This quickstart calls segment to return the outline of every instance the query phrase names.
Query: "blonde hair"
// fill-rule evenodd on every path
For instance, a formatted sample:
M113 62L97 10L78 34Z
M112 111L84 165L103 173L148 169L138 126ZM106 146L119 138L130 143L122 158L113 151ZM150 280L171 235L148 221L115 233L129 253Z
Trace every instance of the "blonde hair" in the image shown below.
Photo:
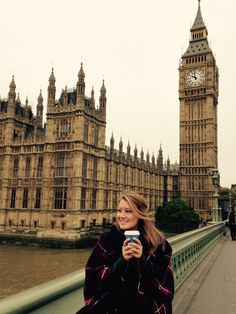
M129 205L133 212L137 217L139 219L138 228L140 232L143 236L145 242L149 248L149 253L153 254L159 245L163 245L162 246L164 250L165 241L165 237L162 232L158 230L155 226L153 222L153 220L149 212L148 213L147 203L143 196L135 192L127 191L129 192L123 192L120 198L120 202L122 200L126 201Z

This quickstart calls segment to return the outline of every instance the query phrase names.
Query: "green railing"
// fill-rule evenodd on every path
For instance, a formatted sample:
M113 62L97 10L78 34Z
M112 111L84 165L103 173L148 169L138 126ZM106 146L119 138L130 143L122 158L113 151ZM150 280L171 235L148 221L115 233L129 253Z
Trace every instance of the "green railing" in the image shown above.
M182 234L171 238L169 240L173 250L172 260L172 264L174 272L175 286L176 290L183 282L194 270L202 260L209 252L216 243L223 237L224 231L224 222L220 222L218 223L213 223L208 226L201 228L188 232Z
M45 283L15 294L0 300L0 314L27 314L31 313L58 314L74 314L79 307L82 307L83 301L83 296L82 296L85 274L83 269L58 278Z
M19 293L13 295L0 300L0 314L70 314L74 314L79 308L83 306L83 295L84 271L78 271L56 279ZM172 263L174 271L175 287L177 289L195 268L218 241L223 237L224 231L224 222L214 223L214 224L170 238L169 241L172 247L173 251Z

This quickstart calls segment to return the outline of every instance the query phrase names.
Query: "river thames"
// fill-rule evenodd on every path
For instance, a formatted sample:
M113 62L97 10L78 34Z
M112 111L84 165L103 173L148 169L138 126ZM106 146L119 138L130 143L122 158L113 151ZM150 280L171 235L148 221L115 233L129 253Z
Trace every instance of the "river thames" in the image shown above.
M5 244L0 244L0 298L3 298L7 296L24 290L58 277L84 268L87 260L93 248L81 249L53 249L38 247L21 246Z

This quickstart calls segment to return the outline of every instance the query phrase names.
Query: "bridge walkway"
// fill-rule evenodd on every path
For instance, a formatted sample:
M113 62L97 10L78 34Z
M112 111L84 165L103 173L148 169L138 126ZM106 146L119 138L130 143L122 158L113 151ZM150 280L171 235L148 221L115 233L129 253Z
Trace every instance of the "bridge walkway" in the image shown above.
M219 242L205 259L201 263L197 269L183 284L177 291L175 297L173 311L174 314L236 314L236 241L232 241L228 231L224 238Z

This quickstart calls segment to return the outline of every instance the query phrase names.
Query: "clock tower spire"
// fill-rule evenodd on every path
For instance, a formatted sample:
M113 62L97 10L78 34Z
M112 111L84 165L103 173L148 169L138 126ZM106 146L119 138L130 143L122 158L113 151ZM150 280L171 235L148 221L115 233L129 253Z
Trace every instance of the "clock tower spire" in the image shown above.
M200 0L198 0L198 7L196 16L193 24L190 30L190 38L188 48L182 56L179 68L179 84L180 118L180 185L181 197L190 204L202 218L204 220L210 219L212 213L214 188L212 182L212 170L218 167L217 123L218 87L218 68L212 51L208 42L208 32L202 17Z

